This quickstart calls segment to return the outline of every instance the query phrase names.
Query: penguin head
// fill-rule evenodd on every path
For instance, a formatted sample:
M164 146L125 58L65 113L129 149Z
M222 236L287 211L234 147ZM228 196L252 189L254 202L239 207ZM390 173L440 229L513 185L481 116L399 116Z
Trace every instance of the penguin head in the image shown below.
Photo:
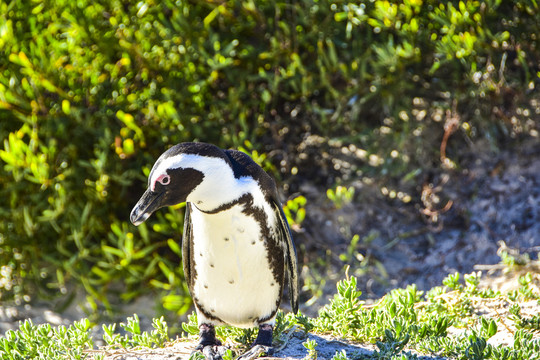
M222 150L213 145L202 143L182 143L172 147L160 156L153 166L148 179L148 187L131 212L130 219L134 225L139 225L147 219L152 213L161 208L189 201L195 204L201 204L208 198L219 200L219 194L223 194L223 187L232 173L229 159Z

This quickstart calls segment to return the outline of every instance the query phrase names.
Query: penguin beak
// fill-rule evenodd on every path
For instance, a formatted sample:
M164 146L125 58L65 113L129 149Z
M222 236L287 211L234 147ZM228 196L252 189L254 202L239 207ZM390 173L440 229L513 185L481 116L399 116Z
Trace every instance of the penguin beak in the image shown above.
M148 188L144 194L141 197L135 206L132 210L130 215L130 219L133 224L137 226L146 221L151 214L160 208L163 207L162 202L162 198L165 192L157 193L158 192L153 192L149 189Z

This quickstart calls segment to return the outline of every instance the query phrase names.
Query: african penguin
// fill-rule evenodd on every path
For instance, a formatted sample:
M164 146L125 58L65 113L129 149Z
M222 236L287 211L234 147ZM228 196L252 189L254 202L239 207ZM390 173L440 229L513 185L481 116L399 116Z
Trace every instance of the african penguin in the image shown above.
M130 218L133 225L139 225L159 208L186 202L186 207L183 237L183 266L189 290L195 305L200 333L200 342L196 349L202 351L208 359L220 359L220 342L216 339L214 326L227 324L243 328L259 327L258 335L251 349L240 358L246 359L272 352L272 331L287 274L292 308L296 314L298 307L298 281L296 252L288 224L277 196L276 186L271 177L246 154L235 150L223 150L213 145L202 143L182 143L172 147L160 156L151 170L148 181L148 188L132 210Z

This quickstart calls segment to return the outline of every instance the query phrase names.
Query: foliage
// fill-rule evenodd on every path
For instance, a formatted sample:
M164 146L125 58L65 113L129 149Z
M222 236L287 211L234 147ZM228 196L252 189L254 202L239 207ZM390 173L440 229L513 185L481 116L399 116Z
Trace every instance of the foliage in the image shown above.
M504 266L503 272L508 272L514 271L521 272L526 272L527 268L533 270L536 265L537 267L540 263L539 260L532 260L529 254L525 253L521 253L519 249L512 248L508 246L504 241L500 240L498 243L499 247L496 254L500 257L500 264Z
M317 346L317 342L314 340L306 340L303 344L303 346L307 349L308 353L306 359L311 360L317 360L317 352L316 348Z
M327 189L327 196L332 202L337 209L341 209L343 206L352 202L355 191L354 187L349 187L349 188L342 186L337 186L335 190L333 189Z
M347 360L349 359L345 350L341 350L343 351L337 352L335 353L331 360Z
M67 327L63 326L53 327L49 324L35 325L29 320L20 323L19 330L15 331L10 330L6 332L5 337L0 338L0 354L5 360L40 359L88 359L88 349L92 350L94 342L91 323L88 319L83 319ZM141 332L138 315L127 318L127 323L119 323L124 331L123 335L116 332L116 324L102 326L104 332L103 337L107 349L120 347L129 349L163 347L169 340L167 332L168 327L163 318L153 319L154 330L150 332ZM94 359L101 359L100 355L97 351Z
M85 349L93 346L93 341L89 332L91 327L89 319L84 319L67 327L63 326L53 327L49 324L35 325L29 320L20 323L19 330L15 331L9 330L6 332L5 337L0 338L0 354L2 358L7 360L38 359L59 359L67 357L74 359L83 359L87 356L83 353Z
M95 312L101 304L110 310L116 299L130 300L141 292L156 291L163 306L183 314L191 305L181 270L178 243L182 229L182 208L162 210L147 224L134 229L128 222L129 210L143 190L150 164L170 145L183 141L202 140L226 147L243 147L269 170L283 176L285 183L327 169L306 153L294 154L310 133L357 146L352 154L355 164L340 167L344 175L404 176L412 181L424 164L452 164L463 141L448 143L448 137L458 130L462 140L483 137L491 140L535 131L534 111L526 93L538 86L539 57L536 47L538 2L485 0L441 3L429 0L339 2L304 0L296 2L245 0L178 2L66 0L0 1L0 128L0 199L0 250L2 300L28 301L37 294L48 296L73 293L72 283L83 285Z
M140 346L149 348L158 347L162 347L168 339L168 327L163 317L157 319L153 319L153 325L154 329L150 333L146 332L141 332L139 320L138 316L134 313L134 317L127 317L127 323L120 323L120 327L126 332L123 336L115 332L116 328L116 323L108 325L101 325L104 333L103 338L106 344L110 346L119 345L125 348L128 347L135 347Z
M291 227L300 227L305 218L306 214L305 206L307 202L306 198L301 195L289 200L288 199L284 207L283 205L283 210L288 222Z
M518 303L515 303L510 309L511 318L515 323L516 328L521 329L528 329L536 331L540 331L540 315L535 315L529 318L522 316L520 307Z
M519 313L519 304L508 294L495 293L478 289L480 274L465 275L465 284L460 283L460 274L450 274L443 282L444 287L435 287L425 294L417 290L415 285L392 291L373 305L368 306L359 301L360 292L356 287L356 278L352 277L338 283L336 293L330 303L320 310L318 317L314 319L314 330L357 341L375 343L378 349L370 359L407 359L418 358L409 352L413 348L421 353L453 358L482 359L520 359L537 358L540 345L538 339L532 340L534 331L538 330L537 317L523 318ZM489 344L487 340L496 335L499 331L497 323L504 320L483 315L474 308L495 298L505 299L509 307L510 318L515 322L518 329L514 334L514 346L496 345ZM539 294L533 294L529 282L527 294L520 301L538 299ZM524 339L529 339L532 343L526 344Z

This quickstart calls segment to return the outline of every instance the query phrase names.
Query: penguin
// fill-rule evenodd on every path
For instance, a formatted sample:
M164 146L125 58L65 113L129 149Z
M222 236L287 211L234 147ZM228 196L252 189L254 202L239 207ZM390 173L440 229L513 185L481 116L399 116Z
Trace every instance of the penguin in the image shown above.
M274 180L245 153L235 150L224 150L207 143L190 142L177 144L163 153L154 164L148 179L148 187L132 210L130 216L131 222L137 226L146 221L151 214L161 208L186 202L182 247L183 268L188 287L197 315L199 331L199 342L194 351L201 351L208 360L219 360L224 349L216 337L215 326L230 325L242 328L258 328L258 335L251 348L239 358L244 360L272 354L272 332L287 277L288 289L292 310L296 314L298 310L298 276L296 252L288 223L279 201Z

